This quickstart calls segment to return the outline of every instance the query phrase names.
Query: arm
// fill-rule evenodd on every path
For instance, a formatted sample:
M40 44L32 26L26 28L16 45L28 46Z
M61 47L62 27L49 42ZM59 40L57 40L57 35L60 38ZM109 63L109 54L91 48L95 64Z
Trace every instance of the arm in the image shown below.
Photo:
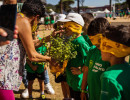
M26 60L28 64L34 72L35 71L36 71L38 66L33 65L28 59Z
M40 40L38 39L33 41L36 48L41 47L44 43L40 41L42 41L49 42L50 40L51 35L53 37L60 33L64 32L64 30L60 30L58 31L52 31L54 32L50 35L46 37L44 37Z
M42 55L36 52L33 41L32 36L31 30L31 26L27 18L22 18L21 17L17 18L17 20L16 24L17 24L19 28L18 32L19 30L19 36L25 49L27 54L30 61L38 62L45 61L50 61L51 59L51 57L46 56L42 56Z
M33 40L33 42L36 48L41 47L43 45L44 45L43 41L48 42L50 41L50 35L46 37L45 37L40 40L39 39Z
M83 78L81 88L81 90L86 90L87 85L87 81L88 71L88 67L84 66L83 67L82 69L83 73ZM86 97L86 93L82 92L81 93L81 100L86 100L87 98Z

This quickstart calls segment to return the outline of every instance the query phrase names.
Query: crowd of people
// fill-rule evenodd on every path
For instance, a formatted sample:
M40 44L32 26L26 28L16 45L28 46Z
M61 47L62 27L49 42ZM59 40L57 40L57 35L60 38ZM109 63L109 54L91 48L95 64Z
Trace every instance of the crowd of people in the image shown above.
M112 18L113 16L113 18L117 17L124 18L130 18L130 11L128 7L126 10L121 9L123 10L117 10L114 15L114 12L106 13L105 16L107 18Z
M53 29L53 24L55 23L54 19L55 21L54 14L52 14L48 15L47 12L44 18L44 20L45 30L49 30Z
M38 78L40 89L40 98L44 100L46 99L44 90L46 89L49 94L55 94L55 92L50 84L49 79L46 62L47 62L52 66L57 66L56 60L45 54L48 52L46 43L50 41L50 37L55 37L58 33L61 36L66 36L67 39L71 38L75 35L72 41L74 47L77 52L76 58L68 59L67 65L63 73L55 77L55 83L61 83L62 91L64 96L63 100L125 100L129 100L130 98L129 93L130 95L130 67L129 63L125 61L125 57L130 55L130 26L121 25L117 26L111 26L108 20L102 17L96 18L90 13L79 15L81 14L75 13L69 13L68 15L60 14L56 16L56 22L54 22L54 16L49 16L45 14L45 8L40 0L28 0L24 2L21 12L17 14L16 25L14 32L14 37L13 41L0 41L0 100L15 100L14 96L13 91L18 91L22 81L25 86L25 91L21 94L22 98L26 98L33 99L32 90L32 86L35 79ZM50 23L52 24L51 28L54 27L54 32L50 35L46 37L42 38L38 37L35 33L37 29L37 25L41 17L45 16L45 27L47 30L50 29ZM5 0L5 4L2 6L6 6L12 4L16 4L18 0ZM0 35L4 37L8 35L1 27L0 30Z

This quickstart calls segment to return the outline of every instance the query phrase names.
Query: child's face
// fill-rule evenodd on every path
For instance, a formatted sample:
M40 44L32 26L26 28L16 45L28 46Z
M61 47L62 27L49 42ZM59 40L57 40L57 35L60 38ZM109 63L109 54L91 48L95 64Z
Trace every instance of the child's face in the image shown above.
M82 26L78 24L75 22L69 21L71 22L66 22L64 25L67 37L68 36L72 36L74 34L78 35L79 34L82 32Z
M104 61L108 61L109 62L111 58L112 54L105 52L103 52L101 51L102 60Z
M59 29L63 29L64 27L64 23L62 22L57 22L57 27L58 25Z
M67 28L65 28L66 34L66 36L72 36L73 32L71 30Z
M72 30L71 30L67 27L65 27L66 36L72 36L73 32Z

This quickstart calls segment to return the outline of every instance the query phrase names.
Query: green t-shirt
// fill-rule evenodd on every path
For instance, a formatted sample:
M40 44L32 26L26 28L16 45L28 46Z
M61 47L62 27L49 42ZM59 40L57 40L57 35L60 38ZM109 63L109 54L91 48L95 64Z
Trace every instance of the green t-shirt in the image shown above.
M53 20L51 20L51 24L54 24L56 22Z
M89 51L88 54L85 64L86 67L87 65L89 69L88 72L87 83L88 83L89 99L90 100L100 100L100 95L101 87L100 83L101 85L100 77L103 72L110 66L109 62L102 61L101 55L101 51L95 46L93 45Z
M50 24L50 17L45 17L44 23L45 25Z
M86 51L87 53L90 47L89 46L89 45L85 40L82 35L71 42L75 45L77 45L75 48L76 52L77 50L77 54L76 58L74 58L68 61L68 63L66 69L67 82L70 87L75 91L80 91L81 89L82 80L83 76L83 73L79 75L73 75L70 68L73 67L77 67L81 66L81 68L84 64L85 59L86 59L87 54Z
M109 67L106 72L103 73L101 77L101 100L130 100L130 65L127 63L122 63L124 64L120 64Z
M28 72L33 73L37 72L38 73L42 73L44 70L44 62L40 63L40 64L36 62L32 62L33 65L37 65L38 67L36 71L33 71L30 66L26 63L25 68L26 68ZM36 51L41 54L44 55L46 53L47 49L45 46L42 46L38 48L37 47Z
M84 37L84 38L87 43L88 43L90 47L93 45L90 40L88 36L89 35L83 35L83 33L80 34Z

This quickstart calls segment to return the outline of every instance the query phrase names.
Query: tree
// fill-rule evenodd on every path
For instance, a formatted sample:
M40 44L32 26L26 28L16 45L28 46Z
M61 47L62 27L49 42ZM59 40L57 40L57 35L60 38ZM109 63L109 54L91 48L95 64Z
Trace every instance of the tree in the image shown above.
M71 6L70 5L74 4L74 0L62 0L63 8L64 11L69 12L71 10Z
M130 0L126 0L126 1L129 6L130 9Z
M110 2L110 13L112 10L112 0L108 1ZM123 0L114 0L117 2L121 1Z
M85 5L83 5L85 1L86 0L80 0L81 6L83 7Z
M110 13L112 10L112 0L110 0Z
M60 12L63 13L63 6L62 2L64 1L60 0Z
M56 10L56 6L51 4L46 4L46 12L49 13L49 9L53 9L55 11Z
M71 10L71 6L70 5L74 3L74 0L60 0L58 4L56 6L57 12L61 11L60 12L61 14L63 10L67 12L69 12Z

